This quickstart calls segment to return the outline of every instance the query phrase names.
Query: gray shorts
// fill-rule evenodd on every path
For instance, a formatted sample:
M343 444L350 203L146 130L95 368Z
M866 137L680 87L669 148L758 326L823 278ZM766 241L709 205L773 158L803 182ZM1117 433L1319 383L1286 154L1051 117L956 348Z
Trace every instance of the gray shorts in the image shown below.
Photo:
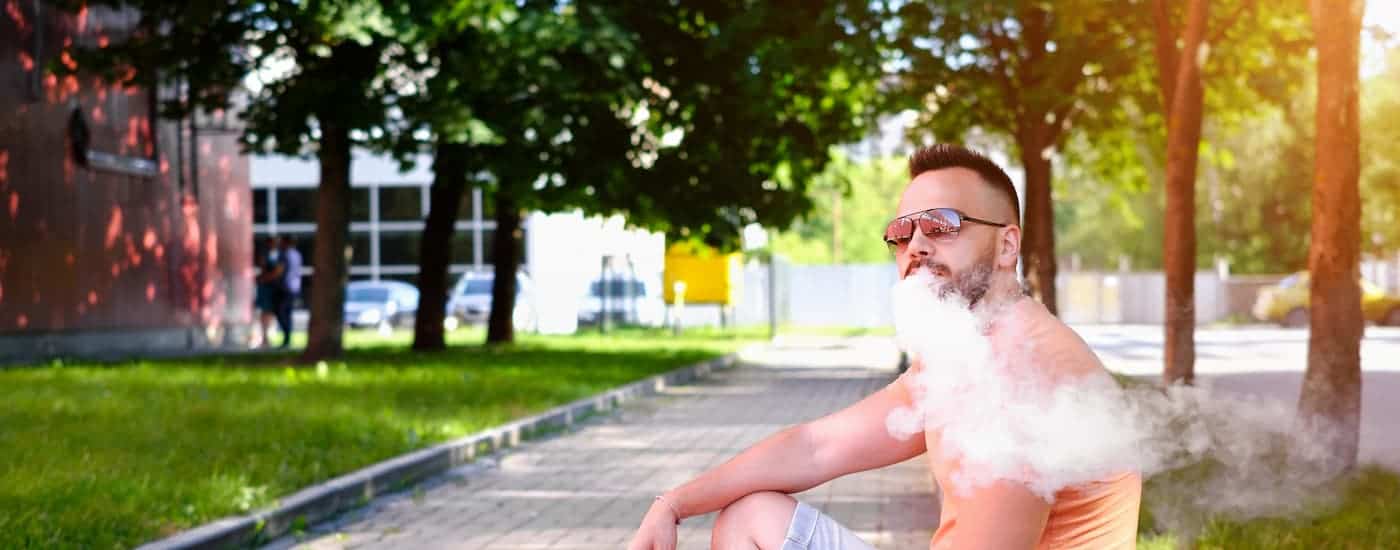
M875 550L873 546L860 539L853 533L825 514L802 502L798 503L790 523L782 550Z

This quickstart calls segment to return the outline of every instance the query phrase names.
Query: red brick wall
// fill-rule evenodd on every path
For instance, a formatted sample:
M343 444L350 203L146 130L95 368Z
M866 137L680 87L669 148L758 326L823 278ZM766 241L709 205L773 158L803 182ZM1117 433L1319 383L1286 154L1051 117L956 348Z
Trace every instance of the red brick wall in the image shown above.
M197 146L198 188L192 185L188 130L180 135L186 150L177 152L177 124L163 120L151 128L148 91L111 85L93 76L55 77L41 72L70 41L97 45L113 39L134 21L132 16L93 9L77 14L56 13L50 5L35 15L33 1L0 0L0 334L106 329L197 328L215 336L230 326L250 322L252 292L250 187L247 158L239 153L234 134L204 131ZM81 109L90 131L90 150L155 161L159 175L142 176L79 166L69 152L69 119L74 108ZM35 32L41 35L35 58Z

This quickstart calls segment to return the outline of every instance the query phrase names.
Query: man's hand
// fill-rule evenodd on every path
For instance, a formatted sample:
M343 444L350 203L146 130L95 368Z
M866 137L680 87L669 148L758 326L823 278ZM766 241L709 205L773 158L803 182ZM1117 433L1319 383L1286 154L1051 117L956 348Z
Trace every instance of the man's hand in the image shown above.
M629 545L627 550L674 550L677 545L677 518L674 511L666 504L657 499L644 517L640 526Z

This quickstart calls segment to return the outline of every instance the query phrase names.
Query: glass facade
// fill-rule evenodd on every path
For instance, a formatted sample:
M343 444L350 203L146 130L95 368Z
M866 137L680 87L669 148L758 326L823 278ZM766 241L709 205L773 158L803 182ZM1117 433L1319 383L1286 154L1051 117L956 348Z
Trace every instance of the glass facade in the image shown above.
M378 189L379 195L379 218L384 221L422 221L425 216L425 205L423 188L419 187L385 187Z
M276 200L276 222L283 224L300 223L315 224L316 188L284 188L275 190ZM273 190L269 189L271 195ZM268 223L272 223L270 219Z
M356 184L352 186L350 210L350 230L347 244L350 254L350 276L352 280L368 279L416 282L422 232L430 195L428 181L421 184ZM315 226L316 190L312 185L280 186L264 186L254 182L253 196L255 254L262 251L264 242L269 235L294 235L297 239L297 247L302 254L308 271L312 271ZM451 271L454 275L466 271L490 268L490 239L495 223L488 216L474 217L474 212L489 212L487 205L479 204L483 197L481 192L469 191L464 195L451 245L452 255ZM310 291L309 280L304 286L303 296Z

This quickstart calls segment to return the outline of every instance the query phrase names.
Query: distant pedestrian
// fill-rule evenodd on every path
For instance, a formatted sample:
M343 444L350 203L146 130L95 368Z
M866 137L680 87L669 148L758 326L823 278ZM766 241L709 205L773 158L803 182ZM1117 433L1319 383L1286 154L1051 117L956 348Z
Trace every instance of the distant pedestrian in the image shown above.
M260 330L260 339L255 347L267 347L271 346L270 333L271 325L276 318L278 311L279 294L281 293L280 284L279 242L275 236L269 236L266 241L265 250L258 260L259 271L256 280L255 309Z
M279 254L280 288L277 313L278 323L283 333L282 349L290 346L292 330L292 312L295 304L300 295L303 266L302 256L296 248L296 239L291 236L283 236L280 241Z

